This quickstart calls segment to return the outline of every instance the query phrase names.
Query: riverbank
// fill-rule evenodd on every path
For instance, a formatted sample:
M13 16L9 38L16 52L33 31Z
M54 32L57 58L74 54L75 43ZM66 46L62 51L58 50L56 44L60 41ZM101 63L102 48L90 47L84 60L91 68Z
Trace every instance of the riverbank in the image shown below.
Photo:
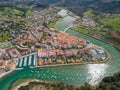
M57 83L59 82L53 82L39 81L32 81L34 82L29 82L29 84L21 86L21 87L17 89L19 90L76 90L80 87L77 87L73 85L69 85L65 83L61 82ZM89 85L89 84L88 83L88 85Z
M22 87L29 86L31 84L29 83L35 82L36 83L49 84L57 83L59 82L49 81L44 81L36 79L20 79L16 81L15 81L10 89L11 90L20 90L18 89ZM41 89L42 90L42 86ZM36 89L35 88L35 90L36 90Z
M103 78L101 82L99 84L92 86L87 83L86 83L83 85L78 87L74 85L69 85L65 83L60 82L62 83L52 82L46 82L44 81L45 82L37 81L33 81L28 83L30 84L24 85L18 88L18 90L39 90L39 88L42 90L119 90L120 88L119 84L118 86L120 79L120 73L117 73L113 75L108 77Z
M34 79L27 79L25 80L17 80L20 82L15 82L14 85L9 89L12 90L17 90L22 86L30 85L28 84L31 82L38 82L40 80Z
M16 68L7 72L5 72L1 74L0 75L0 79L1 79L15 71L22 70L24 68Z
M9 74L15 70L10 70L12 71L5 72L1 74L0 73L0 78L1 78Z

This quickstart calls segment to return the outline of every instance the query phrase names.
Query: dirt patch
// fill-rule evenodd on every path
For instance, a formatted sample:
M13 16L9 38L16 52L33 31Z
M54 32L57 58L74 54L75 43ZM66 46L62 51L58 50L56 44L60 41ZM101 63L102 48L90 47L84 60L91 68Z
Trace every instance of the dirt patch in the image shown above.
M120 40L120 32L116 31L111 31L110 33L111 37L115 38Z

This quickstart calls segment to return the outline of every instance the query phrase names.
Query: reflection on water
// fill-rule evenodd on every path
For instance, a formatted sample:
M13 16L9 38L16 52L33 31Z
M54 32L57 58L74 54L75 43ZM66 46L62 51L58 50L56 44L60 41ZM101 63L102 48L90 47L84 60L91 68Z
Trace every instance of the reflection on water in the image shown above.
M89 84L94 85L98 83L98 81L104 77L106 72L106 68L108 68L107 64L89 64L88 67L88 76L87 81L89 81Z

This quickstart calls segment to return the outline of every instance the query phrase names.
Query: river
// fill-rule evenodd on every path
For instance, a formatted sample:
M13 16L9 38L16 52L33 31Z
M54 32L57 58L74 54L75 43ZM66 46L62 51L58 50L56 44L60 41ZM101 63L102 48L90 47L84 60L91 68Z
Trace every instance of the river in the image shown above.
M65 33L68 33L77 37L85 39L90 41L93 42L93 43L105 48L110 54L111 55L111 59L104 63L98 64L90 64L84 65L66 66L56 67L42 68L26 69L19 71L15 71L10 74L5 76L4 78L0 79L0 90L8 90L8 89L12 82L13 82L21 78L34 78L42 80L55 81L60 82L64 82L69 84L78 85L85 84L83 83L88 82L93 85L98 83L99 82L105 77L111 75L113 75L115 73L120 72L120 52L119 52L112 46L106 43L91 37L77 32L70 29ZM66 25L70 24L74 19L74 18L70 16L66 16L61 22L57 24L57 28L62 31L64 31L66 27Z

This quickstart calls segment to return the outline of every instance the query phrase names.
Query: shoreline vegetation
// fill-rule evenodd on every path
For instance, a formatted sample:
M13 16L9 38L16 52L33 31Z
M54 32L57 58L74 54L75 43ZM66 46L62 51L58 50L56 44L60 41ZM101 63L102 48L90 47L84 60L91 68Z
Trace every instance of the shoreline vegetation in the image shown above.
M11 87L10 89L13 90L17 90L22 86L30 85L28 84L31 82L39 82L39 80L35 79L20 79L16 81L15 82Z
M16 85L14 89L12 88L9 89L12 90L12 89L15 90L81 90L79 88L83 87L82 86L78 87L79 86L70 85L63 82L56 82L52 81L54 82L46 81L35 80L27 81L26 79L26 81L17 85ZM88 89L90 86L92 90L93 86L91 86L87 83L84 84L88 87L84 90L88 90Z
M119 90L120 88L119 84L120 78L120 73L116 73L118 74L114 74L113 76L109 76L102 79L102 80L98 85L92 86L90 84L86 83L85 84L78 87L73 85L69 85L65 83L61 82L59 83L55 82L43 81L36 80L30 81L25 83L25 85L21 84L18 84L18 86L14 87L18 89L12 89L15 90L40 90L38 89L45 90Z

